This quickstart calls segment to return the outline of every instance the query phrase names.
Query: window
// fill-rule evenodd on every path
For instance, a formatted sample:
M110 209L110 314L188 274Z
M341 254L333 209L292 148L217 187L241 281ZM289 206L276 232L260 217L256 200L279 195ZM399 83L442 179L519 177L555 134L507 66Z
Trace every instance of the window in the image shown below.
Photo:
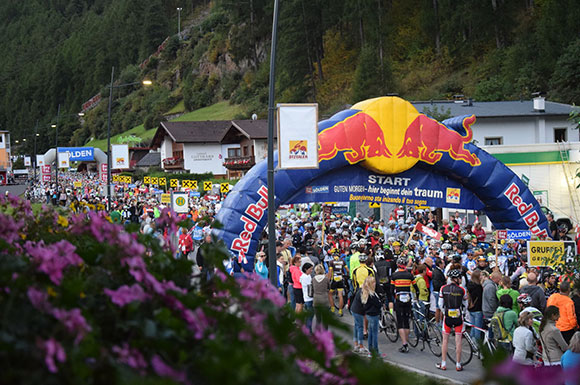
M503 137L486 137L485 140L485 145L502 145L503 143Z
M554 128L554 141L557 142L566 142L567 140L567 129L565 128Z
M248 146L244 146L243 149L243 156L248 156Z
M183 159L183 151L173 151L173 158L182 159Z
M228 158L239 157L240 157L241 153L241 149L239 148L229 148L228 151Z

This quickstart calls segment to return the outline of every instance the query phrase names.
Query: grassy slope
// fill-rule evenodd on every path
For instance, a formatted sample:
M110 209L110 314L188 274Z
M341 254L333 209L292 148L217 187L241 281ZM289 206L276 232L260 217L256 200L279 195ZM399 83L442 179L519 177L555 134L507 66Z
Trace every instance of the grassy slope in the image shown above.
M227 120L232 119L243 110L242 106L229 104L227 101L223 101L210 106L187 113L171 121L193 121L216 120ZM134 135L143 139L143 143L148 144L155 134L156 129L146 130L142 124L129 130L117 135L111 137L111 144L117 144L117 139L121 136ZM98 140L91 140L84 147L95 147L105 151L107 144L107 139L100 139ZM175 112L182 108L179 104L169 112Z

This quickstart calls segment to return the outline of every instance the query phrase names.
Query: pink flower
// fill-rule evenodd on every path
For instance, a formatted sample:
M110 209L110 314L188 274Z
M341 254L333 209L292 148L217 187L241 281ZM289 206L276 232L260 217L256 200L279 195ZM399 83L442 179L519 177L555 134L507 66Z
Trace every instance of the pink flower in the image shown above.
M151 360L151 364L156 374L162 377L166 377L178 382L184 383L188 383L185 371L179 371L166 364L159 355L154 355Z
M205 331L210 327L210 320L205 314L201 308L197 308L194 310L187 309L183 311L183 317L189 327L194 333L194 338L200 340L204 337Z
M75 344L78 344L84 337L88 333L92 330L92 329L78 308L76 308L69 311L62 309L54 309L51 314L63 324L71 334L76 334Z
M331 360L336 356L334 341L332 332L328 330L324 330L323 328L317 328L312 335L316 348L324 354L325 360L325 366L330 368Z
M128 304L134 301L142 302L148 299L149 295L145 293L142 287L138 284L135 284L131 286L124 285L120 287L116 290L104 289L105 294L106 294L110 297L112 302L118 306L123 307Z
M27 241L24 246L26 250L31 257L34 263L38 265L37 269L42 272L48 275L52 282L60 286L63 275L63 271L69 266L82 264L83 260L74 252L76 247L67 241L62 240L54 244L46 245L41 241L36 244Z
M52 309L52 307L48 300L48 292L40 290L33 287L29 287L27 291L27 295L32 305L38 310L44 312L50 312Z
M48 369L52 373L58 372L55 360L62 363L66 361L66 354L61 344L53 338L43 341L41 340L39 343L39 347L45 354L45 363Z
M266 300L271 302L278 307L284 306L285 302L284 298L280 295L279 291L272 286L268 280L261 279L257 274L251 273L245 275L237 280L241 290L241 294L248 299L252 300L252 302L262 300Z
M112 351L118 355L118 361L130 367L141 371L147 367L147 362L143 356L137 348L131 348L126 342L121 346L113 346Z
M20 234L24 226L24 221L22 220L17 221L10 216L0 213L0 238L4 239L8 243L12 245L21 239Z

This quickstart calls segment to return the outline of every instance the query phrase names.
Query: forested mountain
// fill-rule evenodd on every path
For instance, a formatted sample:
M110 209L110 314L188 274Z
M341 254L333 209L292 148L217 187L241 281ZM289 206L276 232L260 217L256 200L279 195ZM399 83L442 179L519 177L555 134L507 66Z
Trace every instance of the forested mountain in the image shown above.
M2 57L0 61L0 124L13 132L14 137L31 135L36 121L40 121L44 150L54 143L54 132L49 127L60 102L63 115L79 112L83 102L100 91L107 98L111 67L115 65L121 84L150 77L154 82L153 88L129 87L115 90L112 132L118 133L143 123L147 129L155 127L165 114L182 100L187 111L225 100L244 106L245 117L254 113L266 117L270 41L273 0L216 0L212 3L196 0L5 0L0 3ZM362 99L392 93L411 99L443 99L459 94L479 100L528 99L534 91L546 92L549 99L570 103L580 103L580 0L281 0L277 77L277 102L318 102L323 113L329 113ZM59 144L83 145L90 137L103 137L106 130L106 99L81 122L74 118L61 118ZM139 64L149 57L169 35L164 51L140 69ZM182 40L177 37L177 7L182 7Z

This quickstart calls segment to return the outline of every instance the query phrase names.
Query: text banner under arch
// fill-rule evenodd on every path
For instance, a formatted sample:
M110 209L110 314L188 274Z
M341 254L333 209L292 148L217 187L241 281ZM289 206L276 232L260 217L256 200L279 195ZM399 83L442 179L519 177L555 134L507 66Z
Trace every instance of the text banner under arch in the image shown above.
M319 178L311 185L306 187L289 199L287 203L304 203L328 201L360 201L404 205L417 205L479 210L484 209L484 205L471 191L452 179L435 172L416 167L396 175L379 175L360 166L352 166L336 170Z

